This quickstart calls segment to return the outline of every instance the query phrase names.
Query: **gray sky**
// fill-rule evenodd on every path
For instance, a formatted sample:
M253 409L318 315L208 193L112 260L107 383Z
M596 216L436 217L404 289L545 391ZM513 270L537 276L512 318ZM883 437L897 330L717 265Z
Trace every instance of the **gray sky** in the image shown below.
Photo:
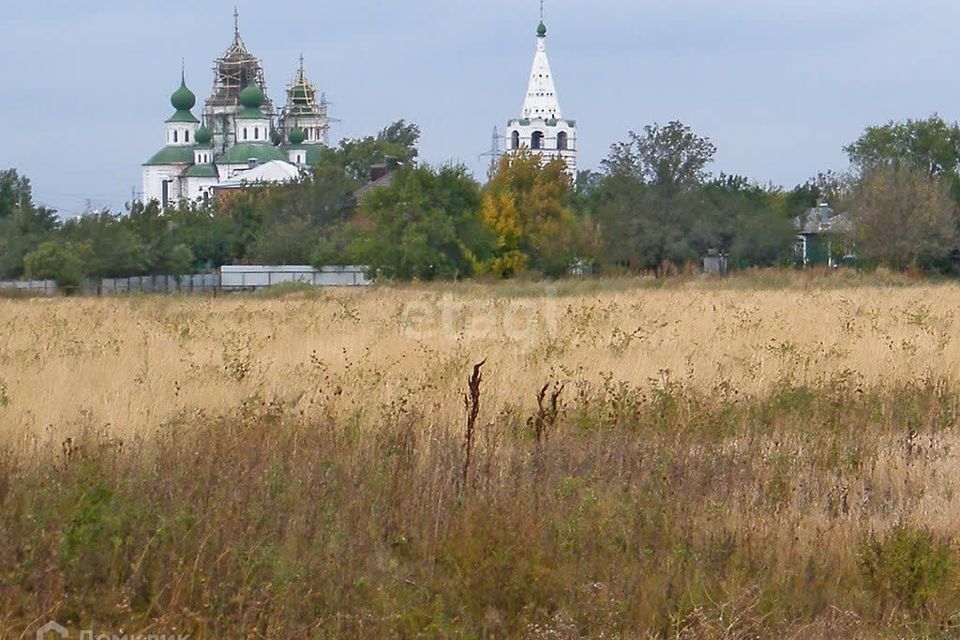
M949 120L960 119L960 37L960 3L944 0L641 0L547 0L548 46L564 116L578 120L581 168L597 168L612 143L652 122L680 119L715 141L720 151L714 169L791 187L822 170L847 166L841 149L870 124L939 113ZM140 185L140 164L163 145L163 121L170 115L169 96L179 83L180 59L185 57L188 83L202 104L212 85L211 63L231 43L233 0L83 0L1 0L0 41L6 88L0 111L5 126L0 151L0 168L16 167L33 180L36 199L69 215L83 210L86 201L118 209ZM406 0L346 0L263 2L239 1L242 34L250 51L263 59L270 93L279 102L303 51L308 74L333 103L334 139L370 134L401 117L423 128L421 157L432 164L462 160L480 176L492 129L519 115L534 50L538 0Z

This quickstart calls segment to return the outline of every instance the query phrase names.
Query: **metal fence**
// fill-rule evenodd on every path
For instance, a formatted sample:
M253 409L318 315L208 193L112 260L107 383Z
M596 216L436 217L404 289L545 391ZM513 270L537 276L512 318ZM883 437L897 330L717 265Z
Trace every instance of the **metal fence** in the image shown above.
M356 266L340 267L325 267L318 270L308 266L242 266L238 267L223 267L220 272L180 276L140 276L121 278L89 279L79 289L80 294L97 296L132 294L214 294L221 292L251 291L288 283L299 283L320 287L351 287L372 285L364 268ZM39 281L20 281L0 282L0 291L14 291L29 295L50 297L60 295L61 291L54 280Z
M319 270L309 266L284 266L280 267L262 266L226 266L221 268L221 285L224 290L254 290L284 284L297 283L321 287L345 287L368 286L372 284L366 274L366 268L357 266L324 267Z
M81 292L90 295L106 295L136 293L210 293L221 290L221 277L218 273L181 276L150 276L88 280L82 288Z
M30 281L16 281L0 282L0 292L11 292L22 293L26 295L45 296L54 296L58 294L59 290L56 282L52 280L32 280Z

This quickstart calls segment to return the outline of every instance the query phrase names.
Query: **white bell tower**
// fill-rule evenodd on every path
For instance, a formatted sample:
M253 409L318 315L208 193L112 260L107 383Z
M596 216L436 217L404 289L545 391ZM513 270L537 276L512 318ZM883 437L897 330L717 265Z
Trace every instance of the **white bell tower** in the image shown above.
M577 170L577 136L576 121L563 118L554 78L547 54L546 47L547 28L543 20L543 7L541 2L541 21L537 30L537 44L521 117L509 121L506 138L508 153L526 149L542 157L545 162L557 158L564 159L571 177L575 178Z

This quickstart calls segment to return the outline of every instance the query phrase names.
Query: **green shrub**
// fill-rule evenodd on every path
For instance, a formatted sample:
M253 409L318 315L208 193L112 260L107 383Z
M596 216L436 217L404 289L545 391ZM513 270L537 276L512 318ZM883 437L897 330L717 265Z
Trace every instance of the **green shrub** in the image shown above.
M859 553L859 564L868 589L877 597L884 608L904 608L915 613L925 610L943 590L952 566L952 553L949 545L939 540L926 530L899 526L880 537L872 533L862 542Z

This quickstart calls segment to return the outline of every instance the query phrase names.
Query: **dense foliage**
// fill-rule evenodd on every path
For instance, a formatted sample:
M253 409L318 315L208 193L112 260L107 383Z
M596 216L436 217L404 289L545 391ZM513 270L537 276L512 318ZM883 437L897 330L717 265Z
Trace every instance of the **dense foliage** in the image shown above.
M817 203L828 202L847 219L832 231L847 254L856 254L863 264L932 271L951 271L956 253L960 188L960 127L936 117L872 127L846 148L852 168L847 174L824 173L791 191L758 184L740 175L710 174L717 150L712 142L682 123L653 124L613 145L599 172L583 171L572 181L561 161L542 164L537 156L525 153L503 157L493 168L487 185L480 185L462 165L432 167L417 163L420 128L400 121L366 138L343 140L337 148L324 149L320 161L293 184L252 189L221 197L211 204L186 203L163 213L155 203L133 203L125 213L95 212L62 222L53 211L34 205L29 181L11 170L0 174L0 279L45 274L71 286L84 277L116 277L155 274L177 275L232 264L364 264L381 280L456 279L480 275L507 278L527 273L557 277L575 270L669 272L697 263L709 252L728 255L732 269L794 264L797 223ZM391 173L391 180L370 184L374 166Z

